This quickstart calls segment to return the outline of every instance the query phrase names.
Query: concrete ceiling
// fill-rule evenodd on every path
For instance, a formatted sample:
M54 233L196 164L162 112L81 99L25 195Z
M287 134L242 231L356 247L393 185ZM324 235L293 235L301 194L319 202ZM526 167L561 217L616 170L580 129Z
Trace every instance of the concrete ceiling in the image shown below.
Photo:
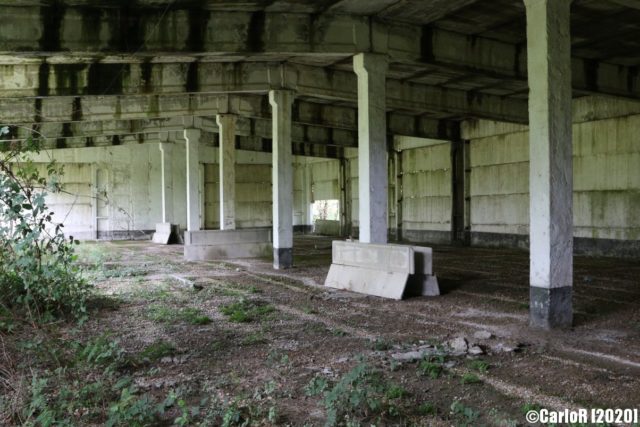
M0 65L4 72L0 87L1 105L11 105L10 100L44 99L49 105L92 102L91 96L181 96L185 94L252 93L260 96L276 84L299 91L301 101L339 107L354 107L351 55L364 51L384 52L390 56L388 110L427 119L454 121L474 117L521 122L526 121L526 65L525 12L522 0L274 0L244 1L192 0L0 0ZM574 0L572 7L572 41L574 97L596 93L640 100L640 0ZM89 112L67 118L71 121L104 120L104 116L93 118ZM47 114L34 115L26 107L23 122L42 120ZM225 71L216 72L215 63L233 65ZM186 108L183 113L198 115L198 111ZM273 79L277 72L287 76Z

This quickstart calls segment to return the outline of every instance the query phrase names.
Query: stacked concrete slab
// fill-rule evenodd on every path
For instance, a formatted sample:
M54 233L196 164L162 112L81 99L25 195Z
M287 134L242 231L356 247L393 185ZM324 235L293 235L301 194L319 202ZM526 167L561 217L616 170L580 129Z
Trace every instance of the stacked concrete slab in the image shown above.
M435 296L439 294L437 279L433 274L432 265L432 248L391 244L376 244L347 241L334 241L332 245L332 264L324 285L334 288L399 300L405 296L414 295L422 295Z
M271 229L242 229L240 230L207 230L185 231L184 237L185 241L184 252L185 259L191 261L232 258L247 258L266 257L271 256L272 248Z

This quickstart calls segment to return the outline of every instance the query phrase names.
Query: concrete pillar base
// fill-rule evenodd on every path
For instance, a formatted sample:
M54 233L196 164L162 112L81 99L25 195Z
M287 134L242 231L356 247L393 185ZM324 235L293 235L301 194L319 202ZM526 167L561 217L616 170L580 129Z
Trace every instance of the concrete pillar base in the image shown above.
M292 248L273 248L273 260L274 258L273 267L276 269L287 269L293 267L293 253Z
M572 303L572 287L570 286L555 288L544 288L531 286L530 289L530 326L533 327L547 330L561 328L570 328L572 325L573 314Z

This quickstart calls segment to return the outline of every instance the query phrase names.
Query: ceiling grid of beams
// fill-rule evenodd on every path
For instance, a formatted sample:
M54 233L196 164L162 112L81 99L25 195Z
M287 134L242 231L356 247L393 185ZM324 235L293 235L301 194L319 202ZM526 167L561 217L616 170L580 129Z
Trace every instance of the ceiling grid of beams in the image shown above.
M455 137L456 123L467 118L483 118L518 123L527 123L527 81L524 6L521 0L305 0L236 1L142 0L127 2L76 0L0 0L3 22L0 31L0 122L28 124L53 131L55 138L82 138L83 128L77 122L102 123L135 122L142 133L154 131L139 123L188 117L211 117L218 113L234 112L258 123L271 115L264 96L271 88L297 91L299 109L331 111L330 117L343 112L349 117L345 126L317 115L298 117L296 125L303 129L299 144L351 147L353 135L336 144L335 134L355 131L356 80L350 59L355 53L372 51L390 56L387 84L389 123L404 123L389 130L416 136ZM640 100L640 7L635 0L575 0L572 7L572 77L575 97L594 94ZM246 134L246 138L266 138L262 135Z

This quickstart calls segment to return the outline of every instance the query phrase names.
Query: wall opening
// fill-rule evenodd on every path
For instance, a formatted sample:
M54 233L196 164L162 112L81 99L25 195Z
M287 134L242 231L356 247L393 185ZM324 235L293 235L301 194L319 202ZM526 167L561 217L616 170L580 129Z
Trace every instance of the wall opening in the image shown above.
M340 225L340 204L338 199L331 199L329 200L316 200L312 205L312 216L314 233L322 235L339 236L341 228Z

